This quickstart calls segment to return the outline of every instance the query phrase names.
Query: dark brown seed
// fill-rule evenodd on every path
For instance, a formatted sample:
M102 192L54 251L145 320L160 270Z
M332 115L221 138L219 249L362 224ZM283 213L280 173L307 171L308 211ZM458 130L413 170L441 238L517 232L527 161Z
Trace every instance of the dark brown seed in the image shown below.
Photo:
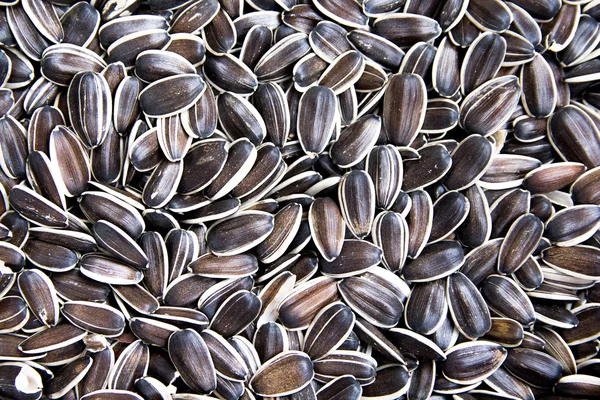
M562 368L559 362L554 358L543 352L526 348L517 348L508 350L508 356L504 365L509 372L530 385L536 387L551 387L562 376Z
M251 389L258 395L267 397L272 396L285 396L296 392L309 385L314 375L313 366L307 355L301 352L295 351L289 351L280 354L261 366L256 372L254 376L249 383Z
M507 357L507 352L503 347L496 343L484 341L477 341L458 344L446 352L447 359L441 365L444 376L449 380L456 383L464 385L475 383L484 379L491 375L500 367Z
M423 80L419 75L411 74L396 74L390 78L389 84L385 92L383 103L383 128L387 137L392 144L399 146L408 146L414 141L419 130L422 126L424 121L427 102L426 88Z

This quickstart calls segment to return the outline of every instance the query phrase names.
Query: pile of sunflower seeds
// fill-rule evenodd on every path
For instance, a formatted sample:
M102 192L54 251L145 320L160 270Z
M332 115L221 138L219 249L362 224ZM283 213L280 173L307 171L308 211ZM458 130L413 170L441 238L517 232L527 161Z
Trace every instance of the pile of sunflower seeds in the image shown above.
M170 400L235 399L343 400L368 399L553 399L600 398L600 0L91 0L0 0L0 399Z

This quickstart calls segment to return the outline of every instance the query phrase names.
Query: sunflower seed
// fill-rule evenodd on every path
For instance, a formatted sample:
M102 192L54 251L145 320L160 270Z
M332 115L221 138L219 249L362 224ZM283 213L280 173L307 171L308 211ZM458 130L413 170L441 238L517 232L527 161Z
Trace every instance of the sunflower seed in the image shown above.
M336 128L339 113L336 98L334 92L330 89L324 86L316 86L308 89L302 96L299 103L297 121L297 132L302 148L307 155L317 155L323 151L331 139Z
M283 396L295 393L309 385L314 375L313 366L308 356L301 352L295 351L289 351L280 354L261 366L256 372L254 376L249 383L251 389L260 396Z

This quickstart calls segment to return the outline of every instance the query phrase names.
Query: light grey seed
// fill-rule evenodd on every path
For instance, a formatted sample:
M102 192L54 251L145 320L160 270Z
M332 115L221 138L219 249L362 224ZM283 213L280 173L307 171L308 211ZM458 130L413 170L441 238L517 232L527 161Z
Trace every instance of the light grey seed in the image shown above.
M508 349L508 354L504 366L509 372L533 387L551 387L562 376L562 368L560 363L555 359L549 355L540 351L524 348Z
M213 0L209 0L207 1L196 1L188 3L178 10L174 17L174 19L169 30L173 33L182 33L199 34L204 27L216 16L220 8L218 2Z
M276 260L284 254L299 231L302 215L302 207L296 203L290 203L281 209L274 217L274 228L270 235L261 243L257 246L255 250L259 260L264 263L270 263Z
M279 307L279 319L284 326L289 329L302 329L308 327L312 320L323 307L338 300L339 297L335 280L327 277L319 277L308 281L296 287L281 303Z
M555 244L559 246L570 246L579 244L590 238L596 231L600 223L598 215L600 212L600 208L595 205L580 205L564 209L558 212L550 218L546 225L546 236Z
M20 50L30 59L37 61L41 61L41 56L44 50L51 45L51 42L44 37L36 27L35 23L30 17L22 4L15 4L6 9L6 17L9 27Z
M0 390L0 394L9 398L21 398L25 400L33 400L41 398L44 387L41 376L35 368L25 363L17 362L8 362L0 365Z
M487 378L497 370L507 358L507 351L500 345L492 342L481 341L463 343L456 345L446 352L447 359L442 362L441 366L443 374L449 381L464 385L472 384Z
M429 243L434 243L446 238L451 234L461 225L468 215L470 208L470 204L467 198L459 192L454 191L450 191L445 193L437 199L433 206L433 214L432 227L429 239Z
M83 275L78 269L65 272L52 274L51 279L59 296L64 299L71 301L88 301L101 302L105 301L110 293L110 286L92 280Z
M288 31L280 36L276 32L276 41L296 31L303 32L307 34L314 28L316 24L322 20L323 18L311 4L299 4L295 5L291 0L276 0L275 3L281 6L285 10L282 14L282 19L283 25L279 26L277 31ZM264 2L262 7L256 6L257 0L253 0L249 3L260 9L273 9L273 6L269 4L269 0L263 0Z
M310 356L312 360L317 360L329 354L337 349L344 341L353 328L355 319L354 315L350 308L340 303L334 303L325 307L316 315L307 331L303 348L306 353Z
M284 91L277 83L267 83L259 85L256 92L253 96L254 105L261 116L266 128L266 135L275 146L279 147L283 147L287 140L290 130L291 119L289 108Z
M462 265L464 261L464 254L462 248L458 242L450 240L439 242L426 246L418 258L408 261L402 270L402 273L405 279L410 282L426 282L431 281L445 277L457 271Z
M407 146L414 141L424 122L427 102L427 97L425 84L423 80L419 75L411 74L395 74L390 79L384 96L382 117L384 131L390 143L399 146Z
M199 298L204 294L210 286L214 285L217 281L213 279L200 277L193 274L183 274L171 282L169 284L164 291L163 302L167 305L180 307L189 306L194 303L197 303Z
M159 304L156 298L139 284L133 285L110 285L115 293L120 299L137 312L144 314L151 314L157 311Z
M404 353L430 360L440 361L446 359L444 352L431 340L411 330L402 328L393 328L388 331L390 340Z
M356 400L360 398L362 393L362 389L358 381L353 376L348 374L349 375L343 375L332 380L319 389L316 393L316 400L335 399L341 399Z
M248 291L242 290L232 294L223 302L213 316L210 328L225 337L237 335L241 332L257 318L261 308L261 301L256 295Z
M586 167L580 163L568 162L564 162L540 167L526 175L523 184L524 187L532 193L549 193L562 188L572 183L585 172Z
M600 257L600 251L594 247L579 245L581 246L563 247L550 247L542 251L542 259L545 264L558 271L567 275L582 279L591 280L595 280L599 273L597 264Z
M430 334L436 331L444 322L446 318L448 309L446 290L446 279L438 279L438 280L422 283L417 283L414 285L407 303L404 318L407 327L415 332L422 334ZM423 310L429 310L424 313Z
M536 333L545 343L545 350L554 358L561 363L564 375L573 374L577 373L577 365L573 354L570 348L557 332L546 327L541 327Z
M217 89L221 91L226 91L241 95L248 95L253 93L256 89L258 84L256 75L248 67L235 57L228 54L218 57L209 57L203 66L203 71L208 81Z
M106 62L99 56L91 50L72 44L63 43L51 46L46 49L42 55L41 66L41 73L47 80L57 85L64 86L69 86L72 79L77 73L87 71L99 73L107 66Z
M422 190L409 193L412 202L412 206L406 218L408 227L408 243L407 256L414 259L420 254L427 243L432 229L433 213L433 205L430 197L428 193Z
M145 231L145 224L138 210L129 204L112 195L97 191L89 191L81 194L79 201L79 205L83 213L90 221L94 223L100 220L105 220L112 223L123 230L133 238L136 239Z
M404 52L400 48L390 41L382 37L367 31L356 29L347 33L347 37L354 47L369 59L379 64L383 67L388 69L395 70L399 67L404 56Z
M525 326L532 325L535 321L535 313L530 299L520 287L511 279L498 275L490 275L483 283L481 287L481 292L486 300L490 310L504 317L513 319L519 322Z
M25 178L27 151L26 131L22 124L9 115L0 118L0 132L1 136L0 143L0 153L2 156L2 161L0 161L0 166L3 172L11 179Z
M583 163L590 169L600 164L600 152L598 152L595 145L600 139L600 134L593 121L582 109L572 106L568 106L562 108L552 115L548 122L548 136L552 145L564 160Z
M564 330L561 331L561 336L568 345L575 345L585 343L600 337L600 332L598 332L597 325L595 322L600 312L600 308L597 303L587 303L587 304L580 306L573 311L579 322L578 326L572 329Z
M557 91L551 68L542 55L536 54L532 61L523 66L521 72L521 81L523 86L522 97L523 106L528 114L532 116L541 118L550 116L555 109L557 98Z
M201 37L199 36L187 33L175 33L170 35L170 40L162 49L162 50L175 53L182 56L191 63L194 67L198 67L206 61L206 51L204 43Z
M202 337L196 332L190 329L186 329L175 332L169 339L168 345L169 355L175 367L176 367L185 383L197 392L206 393L216 389L217 386L215 368L208 348Z
M332 89L334 94L338 95L346 90L360 79L365 69L365 61L361 54L354 50L349 50L336 58L323 73L320 78L318 84Z
M147 374L150 354L149 347L140 340L135 340L122 350L109 374L107 386L108 389L127 390L133 390L135 381ZM93 393L87 396L93 396Z
M385 396L403 396L408 390L411 377L406 367L402 365L391 364L381 366L376 369L376 377L374 382L364 386L362 395L361 397L365 399L379 399Z
M196 193L205 188L214 181L222 170L227 160L228 147L226 141L221 139L209 139L198 142L190 149L184 158L183 172L177 192L184 194L191 194Z
M338 289L347 304L359 315L375 326L388 328L396 325L400 318L403 310L403 306L399 299L392 291L373 282L359 277L350 277L342 280L338 285Z
M185 131L190 137L203 139L210 137L215 131L218 117L215 99L211 88L207 87L197 102L186 111L182 112L180 116L181 123Z
M53 283L45 273L36 269L22 271L19 275L17 282L21 294L27 303L33 314L39 321L49 327L57 324L59 316L59 307L57 294Z
M370 176L375 186L376 204L377 208L389 209L395 202L400 192L403 181L403 165L402 158L397 148L391 145L375 146L365 160L365 170Z
M7 296L0 299L0 305L2 305L2 311L0 314L0 331L2 334L15 332L23 328L27 323L30 317L30 315L27 303L20 297L16 296ZM21 342L23 342L24 337L19 337L19 347ZM22 351L21 346L17 350ZM40 354L44 352L36 352Z
M219 9L214 16L202 30L202 36L207 50L215 55L222 55L230 52L236 43L237 39L237 33L234 25L230 17L223 9Z
M517 104L521 93L521 89L517 78L513 76L507 76L490 80L480 86L468 95L464 100L461 106L459 119L459 123L463 129L473 133L479 133L484 135L492 133L498 130L509 118Z
M67 95L68 99L69 116L74 130L88 148L93 148L99 146L105 139L108 134L112 120L112 97L110 93L110 89L106 80L100 73L94 72L80 72L75 75L71 81Z
M93 280L109 284L128 285L139 283L143 277L143 273L126 264L120 262L105 256L99 253L88 253L81 258L80 263L80 270L84 275Z
M62 209L66 209L66 205L64 193L62 190L62 182L55 164L52 164L50 160L46 154L38 151L33 151L27 158L26 172L27 178L32 188L44 197L49 200Z
M508 29L512 23L513 17L509 7L503 2L499 0L488 0L475 4L470 4L467 6L466 17L480 29L485 31L502 32Z
M239 59L252 70L253 70L259 60L269 49L273 43L273 34L271 30L265 26L258 25L251 28L247 33L242 44Z
M67 214L64 210L32 190L24 186L14 186L9 193L9 199L11 207L16 211L24 218L39 225L52 227L63 228L67 227Z
M261 396L285 396L296 392L309 385L314 375L313 366L308 356L302 352L296 351L289 351L280 354L270 360L258 369L249 383L251 389L257 394Z
M309 212L309 224L313 240L322 257L327 261L334 261L340 254L344 243L345 223L341 211L335 202L329 198L318 198L311 204Z
M192 232L181 229L174 229L169 231L165 239L165 243L168 255L169 271L169 283L171 283L182 274L187 265L194 259L198 257L199 249L198 237Z
M106 305L83 301L69 301L64 304L61 310L64 317L74 325L89 332L112 337L120 335L125 327L125 317L121 312L114 308Z
M284 327L279 324L272 322L268 322L261 325L256 329L253 340L253 345L261 362L264 363L279 354L290 350L290 346L288 334Z
M137 78L128 76L122 80L116 90L113 103L114 107L114 127L121 135L129 132L139 116L139 107L138 96L143 87L143 83Z
M219 334L209 329L202 331L201 336L204 340L212 358L217 375L226 379L238 382L243 382L248 376L249 372L241 356L233 346Z
M139 93L140 107L148 117L168 117L182 112L193 106L200 98L206 89L206 85L201 76L194 74L181 74L169 77L158 80L150 84Z
M36 354L43 353L70 345L82 339L86 336L86 332L68 323L62 323L34 334L23 341L19 344L19 348L23 353L30 354Z
M375 188L370 176L365 171L355 170L348 173L342 177L338 187L338 196L342 215L347 226L354 235L360 239L362 239L370 233L375 215Z
M262 81L279 81L284 79L290 75L294 64L310 51L310 46L307 35L303 33L295 33L279 41L264 54L256 64L254 71L257 77Z
M363 11L367 16L372 17L376 17L390 13L398 10L404 6L405 2L404 0L366 0L362 5Z
M495 32L486 32L477 38L468 49L461 67L461 92L466 95L484 83L495 77L505 57L507 46L506 40Z
M51 131L49 141L49 154L52 161L57 166L58 172L62 180L65 195L71 197L77 196L84 192L91 177L90 162L88 154L79 138L68 128L59 124Z
M242 138L246 138L256 146L260 144L267 134L267 129L263 118L257 109L250 102L239 95L229 92L225 92L217 97L217 106L219 118L224 131L233 140Z
M486 334L492 328L492 322L489 310L484 299L475 285L462 273L459 272L450 276L447 281L447 299L451 316L458 330L467 337L474 340Z
M325 383L329 382L339 377L346 375L352 375L358 381L360 385L364 385L372 383L375 379L377 362L371 356L357 351L350 351L338 350L319 360L314 362L315 380Z
M441 28L437 21L428 17L415 14L399 13L382 16L376 19L373 24L373 33L383 37L389 40L401 48L405 47L409 47L418 42L426 42L436 38L442 33Z
M94 236L99 246L117 258L137 268L146 269L148 265L148 259L140 246L124 231L117 226L105 220L99 220L93 227Z
M309 89L301 96L298 108L297 121L297 134L304 152L309 155L317 155L323 152L334 134L339 116L337 100L333 91L325 86L316 86Z
M520 268L534 251L542 236L544 229L542 221L534 215L529 213L521 216L512 224L502 244L498 258L498 271L503 274L511 274Z

